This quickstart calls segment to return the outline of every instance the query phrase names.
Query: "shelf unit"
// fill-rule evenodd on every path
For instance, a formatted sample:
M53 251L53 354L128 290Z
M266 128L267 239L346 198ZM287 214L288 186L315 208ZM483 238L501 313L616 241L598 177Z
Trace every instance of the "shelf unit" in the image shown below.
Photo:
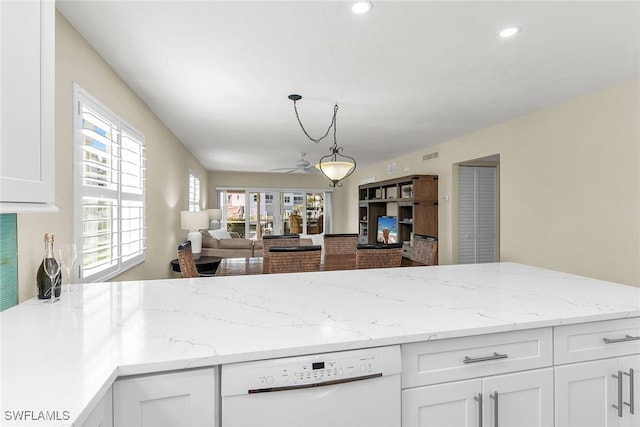
M396 216L398 220L398 238L400 242L410 241L412 233L416 233L436 237L438 236L438 175L412 175L399 178L359 185L359 243L376 243L376 234L377 220L379 216Z

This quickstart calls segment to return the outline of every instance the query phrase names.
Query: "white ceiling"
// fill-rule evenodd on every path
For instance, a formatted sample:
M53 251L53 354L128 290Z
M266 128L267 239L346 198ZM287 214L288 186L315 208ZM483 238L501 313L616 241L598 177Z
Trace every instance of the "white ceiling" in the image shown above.
M329 151L329 139L317 145L305 138L295 119L293 104L286 96L293 93L304 95L298 106L302 122L313 137L323 134L330 122L334 103L338 103L338 143L363 166L418 150L428 151L428 146L640 76L640 2L592 1L494 1L377 1L371 14L353 15L350 1L103 1L57 0L56 7L209 170L260 171L293 166L303 151L312 162ZM523 30L511 39L499 39L497 31L513 24Z

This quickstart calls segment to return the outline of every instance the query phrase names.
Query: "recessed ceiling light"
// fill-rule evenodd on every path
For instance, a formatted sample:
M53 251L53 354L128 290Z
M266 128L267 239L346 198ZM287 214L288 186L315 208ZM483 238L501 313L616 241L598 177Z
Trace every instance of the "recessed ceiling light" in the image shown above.
M360 1L355 3L352 7L352 11L357 14L364 14L372 10L373 4L369 1Z
M521 29L517 27L510 27L504 29L499 32L499 36L503 38L506 38L511 37L518 33Z

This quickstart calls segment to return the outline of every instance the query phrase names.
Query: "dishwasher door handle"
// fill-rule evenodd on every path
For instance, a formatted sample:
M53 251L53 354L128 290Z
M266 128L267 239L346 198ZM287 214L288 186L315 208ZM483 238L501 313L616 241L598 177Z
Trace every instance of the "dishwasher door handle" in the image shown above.
M268 387L256 389L249 389L248 394L264 393L273 392L295 390L305 389L350 383L357 381L368 380L380 377L382 377L382 372L374 374L328 381L305 384L297 384L286 386Z

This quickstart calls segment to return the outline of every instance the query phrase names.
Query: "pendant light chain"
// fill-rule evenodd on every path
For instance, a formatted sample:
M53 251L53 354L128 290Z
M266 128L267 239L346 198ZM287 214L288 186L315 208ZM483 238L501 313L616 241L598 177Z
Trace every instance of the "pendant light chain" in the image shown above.
M337 111L338 111L338 104L334 105L334 111L332 119L328 128L324 135L320 138L316 139L310 136L303 126L301 122L297 108L297 103L294 99L294 109L297 120L302 130L307 137L312 141L317 144L318 143L327 137L333 126L334 130L334 145L336 142L336 132L335 128Z
M343 147L337 147L337 127L336 120L338 108L338 103L334 105L333 117L327 130L323 136L317 139L310 136L302 124L297 108L297 101L303 98L297 94L292 94L287 97L293 101L296 118L304 134L312 141L317 144L328 136L333 127L333 144L329 149L330 154L323 156L316 166L324 176L331 181L330 187L341 187L342 183L340 181L349 176L355 171L356 165L355 158L342 154Z

